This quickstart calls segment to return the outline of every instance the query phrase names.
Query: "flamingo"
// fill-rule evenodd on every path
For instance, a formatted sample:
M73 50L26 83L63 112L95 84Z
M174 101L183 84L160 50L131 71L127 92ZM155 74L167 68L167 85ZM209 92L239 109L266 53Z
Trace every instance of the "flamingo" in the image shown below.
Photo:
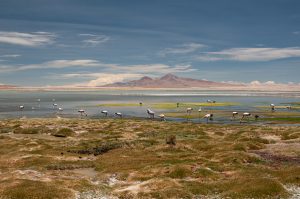
M160 114L159 116L163 122L164 120L165 122L165 115L164 114Z
M270 104L271 110L273 113L275 110L275 105L274 104Z
M106 110L102 110L101 113L105 115L107 118L108 114L108 111Z
M251 113L245 112L244 112L240 121L241 123L244 118L248 118L248 121L250 116L251 116Z
M232 120L235 119L238 114L238 112L232 112Z
M123 117L122 113L118 112L116 112L115 115L121 118Z
M202 118L206 118L207 124L209 120L213 120L213 114L209 114L211 113L207 114Z
M86 116L87 116L87 112L86 114L85 110L82 109L78 110L78 111L82 117L83 115Z
M40 105L41 99L37 99L38 105L39 109L40 107Z
M190 116L193 109L193 108L190 107L186 109L187 115L187 121L189 117Z
M148 117L154 119L154 116L155 112L149 109L147 109L147 114L150 116Z

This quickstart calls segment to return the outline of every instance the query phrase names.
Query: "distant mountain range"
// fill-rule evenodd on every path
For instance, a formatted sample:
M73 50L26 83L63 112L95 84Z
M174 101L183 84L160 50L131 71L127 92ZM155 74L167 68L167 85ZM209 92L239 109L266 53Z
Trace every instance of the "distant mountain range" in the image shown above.
M243 85L217 82L211 81L203 80L188 78L179 77L172 74L168 74L158 78L151 78L147 76L145 76L138 80L136 80L125 82L119 82L111 84L104 85L104 87L132 87L151 88L184 88L195 87L199 88L208 87L226 87L241 86Z
M15 88L18 86L8 85L0 84L0 89L10 89Z

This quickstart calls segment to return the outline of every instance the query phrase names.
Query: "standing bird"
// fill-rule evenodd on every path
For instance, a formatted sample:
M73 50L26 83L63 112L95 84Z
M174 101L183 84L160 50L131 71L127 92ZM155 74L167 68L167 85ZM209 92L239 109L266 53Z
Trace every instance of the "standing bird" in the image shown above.
M179 106L179 103L177 101L176 105L178 109Z
M274 104L270 104L271 110L273 113L275 110L275 105Z
M238 112L232 112L232 120L234 120L238 114Z
M53 109L56 109L58 105L59 104L53 103Z
M193 109L194 108L187 108L186 111L188 114L192 114L191 113Z
M198 110L199 116L199 122L201 118L200 116L202 111L202 108L200 106Z
M139 105L142 106L144 104L141 102L139 102Z
M207 100L207 103L216 103L216 101L214 100Z
M40 107L40 105L41 99L37 99L38 105L39 109Z
M148 117L154 119L155 112L151 111L153 110L147 109L147 114L150 116Z
M118 112L117 112L114 114L120 118L122 118L123 117L122 113Z
M290 110L292 109L292 105L291 107L290 105L286 107L289 111Z
M162 121L167 121L165 119L165 115L164 114L160 114L159 117L160 117Z
M209 120L213 120L213 114L207 114L202 118L206 118L206 119L207 124Z
M245 112L244 112L240 121L240 124L246 117L249 121L249 117L251 116L251 113Z
M24 105L20 105L19 108L20 112L20 116L21 118L23 114L22 113L24 109Z
M86 114L85 110L81 109L77 111L80 113L80 116L87 116L87 112Z
M58 109L59 112L62 112L63 110L62 106L61 108L60 106Z
M188 120L190 115L191 115L193 108L190 108L190 107L186 109L187 115L187 120Z
M106 118L108 115L108 111L107 110L103 110L100 112L105 115Z

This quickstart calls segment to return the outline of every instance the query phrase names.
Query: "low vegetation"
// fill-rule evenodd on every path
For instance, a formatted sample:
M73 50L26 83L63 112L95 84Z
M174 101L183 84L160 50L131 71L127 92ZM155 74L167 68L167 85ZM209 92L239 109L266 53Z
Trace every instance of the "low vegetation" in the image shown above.
M0 153L0 198L139 198L288 198L294 195L287 187L300 187L300 127L237 125L198 124L192 123L164 122L151 120L125 119L28 119L24 120L0 120L1 144Z

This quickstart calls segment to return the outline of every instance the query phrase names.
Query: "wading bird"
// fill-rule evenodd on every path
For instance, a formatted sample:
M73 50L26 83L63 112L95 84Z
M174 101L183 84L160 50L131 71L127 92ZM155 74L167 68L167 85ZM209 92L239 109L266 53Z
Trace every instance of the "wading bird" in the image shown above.
M59 112L62 112L63 110L62 106L61 108L60 106L58 109Z
M58 104L54 103L53 105L53 109L57 108Z
M103 110L100 112L105 115L106 118L108 115L108 111L107 110Z
M191 115L193 108L190 108L190 107L186 109L187 116L187 120L188 120L190 115Z
M41 99L37 99L38 105L39 109L40 107L40 105Z
M147 114L150 116L148 117L154 119L154 116L155 112L149 109L147 109Z
M251 115L251 113L245 112L244 112L240 121L240 124L246 117L249 121L249 119Z
M199 122L201 118L200 116L202 111L202 108L200 106L198 110L199 116Z
M293 109L292 108L292 106L287 106L286 108L289 110Z
M275 105L274 104L270 104L271 110L273 113L275 110Z
M165 121L165 115L164 114L160 114L159 116L162 121Z
M213 120L213 114L207 114L202 118L206 118L206 119L207 124L209 120Z
M118 112L117 112L114 114L120 118L122 118L123 117L122 113Z
M207 103L216 103L216 101L214 100L207 100Z
M238 112L232 112L232 120L234 120L238 114Z
M20 105L19 108L20 112L20 116L21 118L23 114L22 113L24 109L24 105Z
M86 114L85 110L81 109L77 111L80 113L80 116L87 116L87 112Z

